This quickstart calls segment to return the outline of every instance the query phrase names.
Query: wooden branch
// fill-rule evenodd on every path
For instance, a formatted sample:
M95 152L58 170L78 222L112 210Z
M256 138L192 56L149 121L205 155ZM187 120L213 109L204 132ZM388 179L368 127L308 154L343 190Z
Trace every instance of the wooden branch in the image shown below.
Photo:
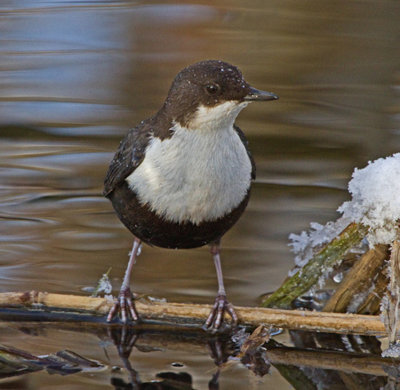
M390 259L390 279L386 297L386 301L382 306L382 310L390 344L397 342L400 335L400 242L396 239L392 245Z
M374 282L374 287L372 291L368 295L362 304L357 308L357 314L365 314L376 315L380 314L380 308L383 296L387 293L387 290L389 282L389 275L388 266L387 262L383 264L382 268L378 270L378 274Z
M308 311L242 307L236 307L240 323L247 326L256 326L264 324L296 330L318 331L323 332L345 334L385 335L385 328L378 316L372 316L334 313L312 312ZM75 312L84 312L104 316L110 308L111 303L108 299L47 293L34 291L22 293L0 293L0 307L14 308L19 307L29 308L37 310L42 308L48 310L54 308L55 312L64 311ZM146 302L138 300L135 305L144 319L187 324L192 326L202 324L211 310L211 305L202 305L158 302Z
M304 294L317 284L324 271L332 267L337 263L342 260L344 255L353 247L359 243L367 233L368 228L360 224L352 223L345 228L339 235L317 253L303 268L290 278L285 281L275 292L262 301L261 306L266 307L272 307L290 309L293 301L300 296Z
M372 284L377 274L378 270L382 267L383 263L388 256L388 245L377 245L375 248L370 250L363 255L353 266L336 290L334 294L328 301L323 309L324 312L339 312L343 313L347 311L348 306L351 302L355 295L368 290Z

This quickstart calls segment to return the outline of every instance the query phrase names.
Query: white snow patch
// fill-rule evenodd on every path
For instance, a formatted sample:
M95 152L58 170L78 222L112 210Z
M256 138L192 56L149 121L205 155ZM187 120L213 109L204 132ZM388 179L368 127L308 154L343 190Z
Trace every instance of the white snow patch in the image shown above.
M352 200L344 203L339 207L338 211L342 213L344 217L355 222L361 223L370 227L367 238L371 247L378 243L389 244L398 236L398 220L400 216L400 152L391 156L379 159L369 163L364 169L355 169L348 187L349 191L352 195Z
M335 222L328 222L325 226L314 222L310 224L311 228L309 231L304 231L299 234L290 234L288 238L292 241L288 243L295 255L295 268L288 273L290 277L305 265L313 257L315 250L337 237L344 228L352 222L360 223L369 227L367 238L370 248L379 243L384 244L389 244L397 238L399 233L400 207L400 152L388 157L369 162L367 166L361 169L356 168L348 185L349 192L352 196L351 200L343 203L337 210L343 215Z

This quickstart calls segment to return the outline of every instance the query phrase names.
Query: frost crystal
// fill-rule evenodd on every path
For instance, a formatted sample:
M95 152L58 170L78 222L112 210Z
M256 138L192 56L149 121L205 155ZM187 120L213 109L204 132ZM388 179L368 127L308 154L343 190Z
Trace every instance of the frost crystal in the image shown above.
M109 271L107 273L103 274L98 283L97 287L95 288L93 293L92 296L97 296L101 293L103 292L107 295L106 296L110 294L112 290L112 285L108 275Z
M334 222L328 222L325 226L314 222L310 224L311 229L307 232L303 231L298 235L291 233L288 238L292 241L288 245L292 247L292 251L295 255L295 267L289 274L290 277L306 264L313 257L315 248L327 243L334 239L351 221L345 218L341 218Z
M110 294L112 290L112 286L109 278L107 274L103 274L102 278L100 280L100 284L98 292L100 292L104 291L105 294Z
M381 353L382 358L383 357L398 358L400 357L400 344L396 343L395 344L391 344L388 348Z

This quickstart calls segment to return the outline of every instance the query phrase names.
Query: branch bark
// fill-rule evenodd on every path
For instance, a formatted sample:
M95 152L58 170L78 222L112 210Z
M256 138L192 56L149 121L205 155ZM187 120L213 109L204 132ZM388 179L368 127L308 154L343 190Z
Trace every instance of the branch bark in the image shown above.
M382 310L384 317L385 324L389 338L389 343L392 344L397 343L400 336L400 241L396 240L392 244L390 260L390 279L386 298L382 306Z
M308 291L319 281L325 270L330 268L340 261L347 252L361 241L369 229L361 224L352 223L345 228L338 236L325 246L298 272L290 278L285 281L282 286L264 300L260 305L264 307L273 307L285 309L289 309L294 300Z

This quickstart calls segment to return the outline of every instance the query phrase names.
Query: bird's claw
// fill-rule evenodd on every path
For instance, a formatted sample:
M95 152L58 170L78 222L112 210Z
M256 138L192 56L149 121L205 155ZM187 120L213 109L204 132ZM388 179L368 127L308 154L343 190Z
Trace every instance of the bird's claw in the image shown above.
M107 318L107 322L111 322L113 318L117 315L118 311L120 314L122 323L127 323L129 316L134 321L136 321L140 318L136 310L132 297L132 293L129 287L127 288L121 289L118 297L115 301L108 314Z
M236 313L232 304L228 302L226 295L219 294L216 298L214 305L203 327L205 329L211 331L217 331L220 327L223 322L225 311L229 314L232 319L231 323L232 327L236 327L238 322L238 318Z

